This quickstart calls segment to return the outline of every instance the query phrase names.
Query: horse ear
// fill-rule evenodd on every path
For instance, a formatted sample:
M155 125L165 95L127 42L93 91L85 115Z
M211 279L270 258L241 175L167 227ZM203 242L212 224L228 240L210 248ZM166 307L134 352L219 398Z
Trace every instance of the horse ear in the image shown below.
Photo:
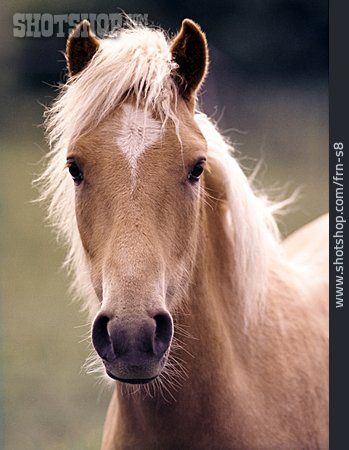
M91 30L90 24L87 20L83 20L71 32L67 41L66 50L66 55L67 67L69 76L74 76L83 70L88 64L98 49L100 44L97 38Z
M184 19L180 31L173 41L171 47L171 51L173 59L178 65L175 75L176 82L179 88L181 95L188 100L192 98L201 85L207 73L208 61L208 49L205 35L196 23L189 19Z

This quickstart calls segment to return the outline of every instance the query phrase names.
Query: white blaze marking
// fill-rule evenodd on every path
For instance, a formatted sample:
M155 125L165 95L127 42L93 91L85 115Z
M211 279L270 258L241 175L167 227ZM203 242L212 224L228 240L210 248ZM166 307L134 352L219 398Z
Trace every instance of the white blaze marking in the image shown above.
M123 113L121 121L121 128L118 132L117 139L117 144L120 149L127 159L131 170L131 176L134 183L137 170L137 162L139 157L146 149L150 147L159 139L161 132L161 123L153 119L148 111L146 112L142 109L137 109L131 105L123 105Z

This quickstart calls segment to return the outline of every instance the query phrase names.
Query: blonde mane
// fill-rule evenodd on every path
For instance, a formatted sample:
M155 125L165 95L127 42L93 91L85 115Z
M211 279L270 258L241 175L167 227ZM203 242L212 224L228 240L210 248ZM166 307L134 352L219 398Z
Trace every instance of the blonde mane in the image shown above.
M180 129L176 113L177 90L172 75L177 65L171 60L170 43L162 31L137 26L119 32L101 40L100 47L87 68L60 88L60 95L46 114L46 128L50 149L47 168L38 180L41 191L40 199L49 202L48 216L68 250L66 265L72 270L75 290L81 296L93 316L97 310L98 302L90 282L88 265L80 239L74 209L74 187L68 172L64 171L67 149L78 136L92 129L132 93L145 109L155 110L164 124L169 119ZM232 150L212 123L204 114L199 113L194 117L208 144L208 159L215 162L220 171L219 175L226 186L228 205L225 223L227 234L231 239L231 250L234 262L234 283L244 309L245 323L260 316L266 296L267 279L272 259L279 258L278 231L267 200L254 193L247 178L232 155Z

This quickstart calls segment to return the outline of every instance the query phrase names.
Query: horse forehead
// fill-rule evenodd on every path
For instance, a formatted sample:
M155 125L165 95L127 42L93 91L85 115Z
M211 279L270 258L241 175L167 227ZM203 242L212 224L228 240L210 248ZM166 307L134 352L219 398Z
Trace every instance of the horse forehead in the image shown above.
M129 104L126 104L122 106L120 118L120 123L116 138L116 143L118 148L125 157L130 167L132 176L136 176L138 159L147 149L151 147L160 139L162 128L161 122L153 118L150 112Z

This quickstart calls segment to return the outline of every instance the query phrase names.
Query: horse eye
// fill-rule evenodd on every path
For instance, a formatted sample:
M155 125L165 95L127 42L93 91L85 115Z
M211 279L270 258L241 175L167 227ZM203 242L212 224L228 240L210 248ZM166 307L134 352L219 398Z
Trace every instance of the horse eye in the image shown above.
M83 174L81 170L74 159L70 158L67 159L67 164L69 172L73 179L76 184L80 184L83 179Z
M197 182L204 169L204 162L203 160L199 162L195 164L195 165L191 170L188 175L189 182L190 181L194 183Z

